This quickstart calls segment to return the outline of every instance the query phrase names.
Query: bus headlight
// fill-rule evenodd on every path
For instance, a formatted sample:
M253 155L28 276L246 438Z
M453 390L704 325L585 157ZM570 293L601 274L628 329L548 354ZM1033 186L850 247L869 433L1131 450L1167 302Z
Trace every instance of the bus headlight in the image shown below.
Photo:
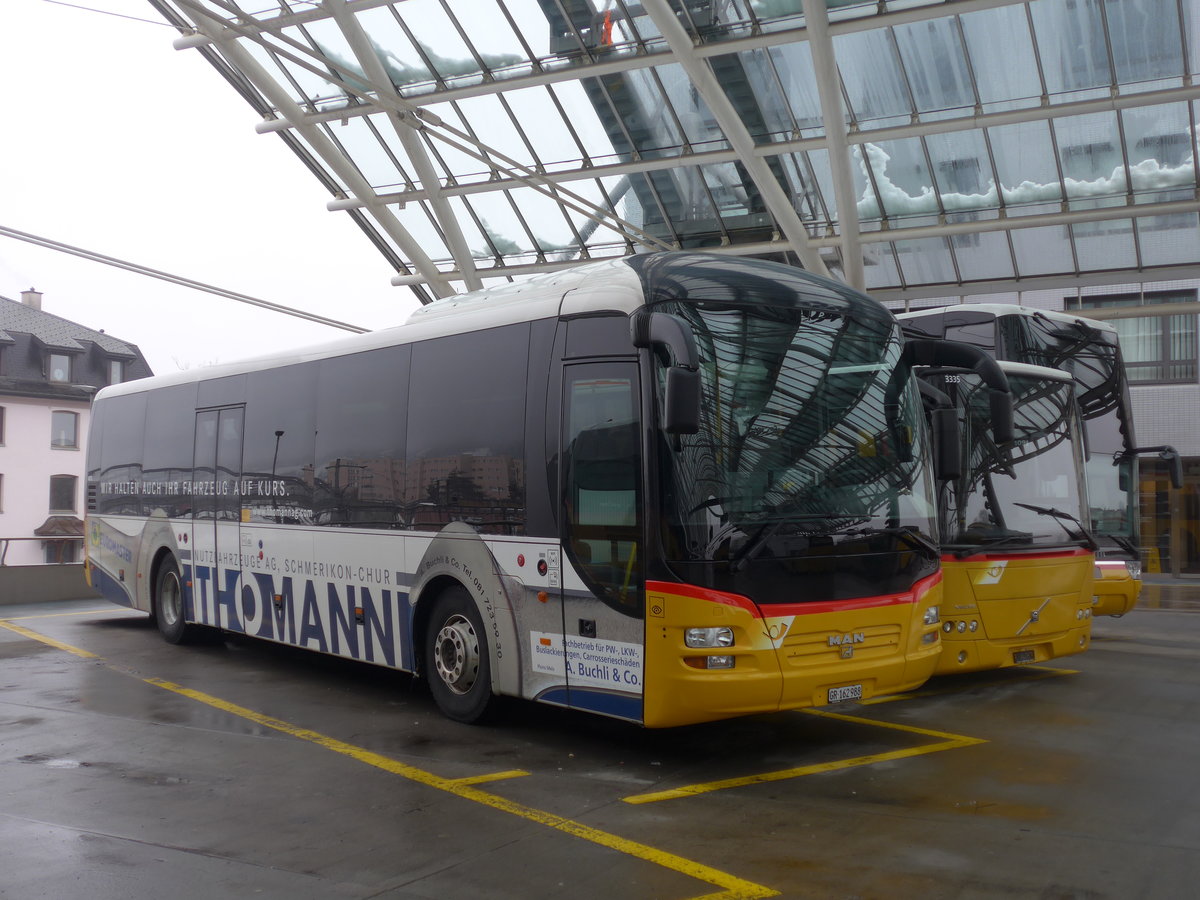
M720 648L734 646L734 634L732 629L728 627L693 627L685 629L685 645L690 648Z
M940 619L940 612L939 607L935 605L928 608L924 613L923 622L924 625L933 625L938 623Z

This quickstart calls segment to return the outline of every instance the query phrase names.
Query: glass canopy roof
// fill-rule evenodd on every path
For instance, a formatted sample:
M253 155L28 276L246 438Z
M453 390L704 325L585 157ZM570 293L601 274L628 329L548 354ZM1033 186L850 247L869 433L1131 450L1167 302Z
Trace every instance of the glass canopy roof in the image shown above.
M892 300L1077 284L1200 277L1200 210L1196 121L1200 108L1200 0L710 0L254 0L149 0L182 34L175 46L202 53L264 118L258 130L278 133L331 190L330 209L352 215L397 271L394 283L412 286L424 300L590 259L668 248L699 248L784 259Z

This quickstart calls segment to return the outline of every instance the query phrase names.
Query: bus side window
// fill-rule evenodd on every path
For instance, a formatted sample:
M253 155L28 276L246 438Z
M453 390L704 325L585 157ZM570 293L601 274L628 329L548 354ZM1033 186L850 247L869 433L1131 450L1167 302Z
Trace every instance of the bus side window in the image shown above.
M634 379L629 365L615 366L586 366L571 375L568 390L567 430L564 457L564 493L567 550L593 590L609 605L624 612L641 615L638 548L641 535L640 499L641 473L640 431L635 412ZM601 370L622 371L622 376L598 375Z

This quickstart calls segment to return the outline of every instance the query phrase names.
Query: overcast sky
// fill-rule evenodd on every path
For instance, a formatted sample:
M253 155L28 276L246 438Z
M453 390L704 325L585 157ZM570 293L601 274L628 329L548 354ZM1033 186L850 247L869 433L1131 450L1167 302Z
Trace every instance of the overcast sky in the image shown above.
M4 0L0 18L0 82L6 89L6 121L0 133L0 225L368 328L399 324L418 305L408 289L389 286L392 269L347 214L326 211L329 194L276 135L258 135L254 111L196 51L174 50L175 29L39 0ZM43 310L137 344L157 374L335 338L347 333L0 236L0 295L14 300L31 287L43 292ZM152 20L157 14L146 0L78 0L79 5Z

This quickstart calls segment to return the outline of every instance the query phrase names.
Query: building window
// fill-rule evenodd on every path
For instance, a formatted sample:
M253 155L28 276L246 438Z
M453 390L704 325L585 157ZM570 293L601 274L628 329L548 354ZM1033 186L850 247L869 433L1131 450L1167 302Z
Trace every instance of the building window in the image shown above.
M0 446L3 446L5 442L5 408L0 405Z
M53 540L43 542L44 554L44 563L49 564L68 564L80 561L79 550L83 542L74 540Z
M71 475L53 475L50 479L49 509L50 513L74 513L76 509L76 496L77 476Z
M48 357L48 375L49 381L59 383L71 383L71 355L59 353L50 353Z
M119 359L110 359L108 362L108 384L116 384L120 383L124 380L125 362Z
M1175 315L1167 314L1108 320L1117 330L1128 378L1131 384L1196 383L1198 373L1198 317L1195 311ZM1071 297L1065 298L1065 309L1072 310L1144 306L1176 303L1195 303L1198 297L1195 288L1155 292Z
M52 411L52 435L51 446L55 448L78 448L78 421L79 417L77 413L68 411Z

